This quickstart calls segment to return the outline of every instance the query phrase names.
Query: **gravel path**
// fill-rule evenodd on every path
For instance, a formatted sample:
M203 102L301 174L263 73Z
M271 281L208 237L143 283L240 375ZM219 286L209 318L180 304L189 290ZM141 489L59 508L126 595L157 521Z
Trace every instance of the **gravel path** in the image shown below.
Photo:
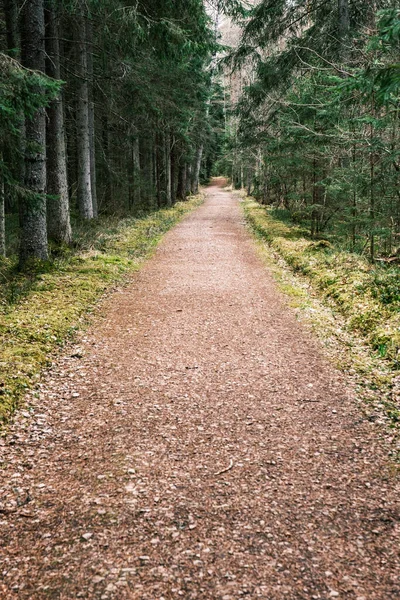
M386 600L400 598L399 481L374 424L364 420L339 375L326 363L316 342L298 323L277 292L246 231L236 199L218 187L210 187L207 202L168 234L156 253L128 287L113 294L102 309L102 315L76 348L57 362L41 388L40 398L32 400L34 412L21 410L7 439L0 443L2 469L0 473L0 598L63 599L88 598L158 600L180 599L235 600L241 598Z

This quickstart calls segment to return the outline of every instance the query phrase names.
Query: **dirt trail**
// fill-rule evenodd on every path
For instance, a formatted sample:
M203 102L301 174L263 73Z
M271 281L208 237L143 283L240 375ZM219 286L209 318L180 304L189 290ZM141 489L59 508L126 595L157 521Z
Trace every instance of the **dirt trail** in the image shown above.
M101 321L87 334L73 356L65 356L50 373L31 417L22 410L1 450L4 462L0 475L1 503L0 598L66 599L85 598L159 600L179 599L236 600L240 598L386 600L400 598L399 524L399 485L373 423L364 420L339 376L322 358L317 343L303 330L281 298L254 249L235 198L217 187L210 187L206 203L168 234L155 255L127 288L116 292L106 303Z

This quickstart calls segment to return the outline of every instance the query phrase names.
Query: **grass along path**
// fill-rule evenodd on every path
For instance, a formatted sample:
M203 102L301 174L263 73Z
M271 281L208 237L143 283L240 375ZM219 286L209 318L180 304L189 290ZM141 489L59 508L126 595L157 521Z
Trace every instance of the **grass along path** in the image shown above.
M88 245L85 251L57 259L45 271L29 277L13 273L10 261L5 261L0 266L3 281L0 287L0 422L6 422L19 403L25 392L37 382L41 371L48 364L55 349L59 348L77 330L83 327L89 313L104 293L125 276L139 269L144 260L150 257L165 233L187 214L202 203L204 197L196 196L186 202L177 203L174 207L157 211L143 218L124 219L111 234L99 233L97 244Z
M379 424L385 422L398 431L400 420L400 293L399 270L381 268L356 255L336 249L323 241L313 241L305 237L305 232L299 227L286 224L274 217L272 212L247 196L242 203L246 220L258 240L259 252L277 281L280 288L290 299L290 305L296 308L299 318L309 323L338 367L352 376L360 399L371 420Z

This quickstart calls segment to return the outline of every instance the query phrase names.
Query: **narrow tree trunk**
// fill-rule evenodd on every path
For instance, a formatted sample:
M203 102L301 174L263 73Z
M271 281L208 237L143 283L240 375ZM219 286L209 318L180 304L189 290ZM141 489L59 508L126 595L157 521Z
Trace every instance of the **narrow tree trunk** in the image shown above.
M152 167L153 192L155 200L154 205L157 206L158 200L158 187L157 183L158 179L158 175L157 152L157 133L153 138L153 147L151 163Z
M97 184L96 175L96 156L95 133L95 107L94 103L93 74L93 27L91 19L86 19L87 54L88 83L89 87L89 131L90 153L90 166L91 188L92 197L93 215L94 218L98 218Z
M104 109L104 113L101 120L102 124L102 148L104 160L104 192L105 208L108 209L111 207L112 203L113 190L112 187L112 178L110 150L109 135L109 122L108 118L107 105Z
M169 135L165 133L159 133L156 138L156 163L157 175L156 179L157 183L157 201L158 207L170 206L171 202L171 191L170 187L171 183L170 174L170 158Z
M3 159L8 169L12 174L16 181L23 187L24 183L25 167L24 161L25 147L25 126L23 113L21 109L20 116L19 135L16 142L18 147L17 152L14 152L15 148L3 147ZM20 41L19 30L18 3L14 0L4 0L4 11L6 30L6 34L7 54L18 59L20 56ZM13 206L15 199L15 189L5 181L4 184L5 206Z
M185 197L186 197L191 194L192 180L192 165L190 164L188 164L186 168L186 184Z
M339 50L341 61L345 62L349 52L350 25L349 8L349 0L338 0L338 26Z
M91 181L91 161L90 142L89 119L89 96L87 52L86 21L85 9L83 0L80 0L76 17L77 62L78 79L77 136L78 181L77 194L79 211L82 218L88 220L94 218L93 207Z
M372 262L375 260L375 199L375 168L374 155L372 149L374 131L372 123L370 126L370 138L371 142L370 157L369 156L370 164L370 205L369 209L370 221L370 258Z
M157 207L161 208L163 201L163 195L162 174L163 166L162 168L163 157L163 153L164 149L161 142L161 134L156 134L156 140L154 152L154 180L156 184L157 198Z
M133 204L138 205L141 201L141 179L140 150L140 143L139 136L136 132L132 141L132 157L133 179Z
M89 129L90 151L90 167L91 189L92 195L93 217L96 218L98 217L98 210L97 187L96 167L95 150L95 122L94 103L92 99L89 104Z
M176 144L174 137L172 140L171 157L171 202L173 206L177 202L178 183L179 174L178 167L178 160Z
M247 170L247 195L249 196L251 195L252 179L252 172L250 166Z
M0 256L6 256L5 230L5 191L4 178L1 169L0 171ZM3 155L0 151L0 166L3 161Z
M198 193L199 189L199 182L201 165L203 153L203 145L201 145L198 149L196 155L195 163L193 171L193 179L192 192L195 196Z
M353 220L351 228L351 241L352 245L351 246L353 252L355 250L356 242L356 236L357 230L356 226L357 208L357 195L355 182L356 164L356 146L357 145L353 144L352 151L353 175L353 191L352 214L352 218Z
M154 203L154 190L153 167L153 143L152 138L145 133L139 138L142 160L140 165L141 169L141 196L146 205L147 209L153 207Z
M18 6L16 0L4 0L4 9L6 26L7 44L7 53L14 57L18 55L18 48L19 44L18 35Z
M178 200L182 201L186 200L187 192L187 186L186 182L187 178L187 167L186 163L184 163L180 165L178 176L178 185L177 196Z
M65 136L63 101L63 95L61 91L59 95L48 107L47 117L47 192L50 197L47 202L47 214L48 236L58 243L70 244L72 236L70 221L67 173ZM54 3L48 1L46 13L47 27L46 53L48 58L47 65L47 74L58 81L61 77L60 72L60 53L59 44L58 17Z
M172 188L171 169L171 147L170 134L166 133L164 137L165 159L165 181L166 193L165 191L166 205L171 207L172 201L172 191L171 186Z
M25 175L25 185L28 191L20 201L21 234L20 247L20 261L21 267L30 259L40 259L45 261L48 257L46 211L46 161L45 150L46 132L45 109L41 107L26 124ZM26 0L23 5L22 12L22 64L29 69L45 72L45 49L44 45L45 33L44 13L43 0Z

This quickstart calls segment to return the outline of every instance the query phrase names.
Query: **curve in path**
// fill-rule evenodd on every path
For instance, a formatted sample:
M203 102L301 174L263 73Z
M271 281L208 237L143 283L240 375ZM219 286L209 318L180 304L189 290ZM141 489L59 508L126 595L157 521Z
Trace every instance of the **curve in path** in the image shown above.
M257 256L235 198L218 187L210 187L206 203L168 234L156 253L128 287L113 294L106 303L101 321L82 339L80 351L59 361L44 384L32 418L22 411L1 450L4 456L1 474L1 598L83 598L159 600L178 599L235 600L239 598L388 600L400 597L398 532L399 508L396 481L373 425L363 420L338 375L321 357L317 342L298 325Z

